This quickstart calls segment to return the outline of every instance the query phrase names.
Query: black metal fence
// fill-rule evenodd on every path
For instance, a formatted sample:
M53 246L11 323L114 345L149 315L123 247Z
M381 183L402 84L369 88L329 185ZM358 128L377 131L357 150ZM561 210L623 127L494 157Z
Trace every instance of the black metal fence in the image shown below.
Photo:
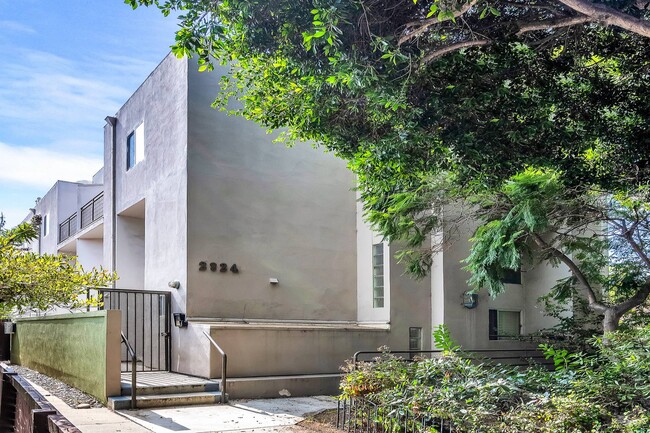
M423 432L454 433L452 421L443 418L435 417L425 413L417 412L413 409L402 406L378 405L364 398L338 400L336 428L352 433L418 433Z
M101 192L81 208L81 228L85 228L93 222L103 217L103 198L104 200L103 192Z
M121 289L98 289L98 298L102 304L101 309L121 310L122 314L121 330L136 353L138 371L169 371L171 363L170 354L171 322L171 293L163 291L129 290ZM122 372L132 371L131 358L127 352L126 348L122 345Z
M77 221L77 213L75 213L65 220L59 225L58 242L60 243L67 239L76 233L78 228Z

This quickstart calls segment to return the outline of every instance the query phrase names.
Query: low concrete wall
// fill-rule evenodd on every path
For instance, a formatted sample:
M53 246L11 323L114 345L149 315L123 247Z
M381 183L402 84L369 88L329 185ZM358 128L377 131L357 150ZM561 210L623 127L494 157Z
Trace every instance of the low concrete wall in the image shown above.
M12 362L33 369L62 381L96 397L105 403L108 396L120 395L120 332L121 312L116 310L101 311L61 315L45 317L17 319L11 358Z
M228 355L228 377L237 378L267 376L330 374L340 373L340 367L359 350L374 350L386 342L390 331L386 329L351 327L329 327L271 324L251 324L247 325L211 325L210 334ZM210 377L220 377L221 366L220 356L213 348L210 353Z

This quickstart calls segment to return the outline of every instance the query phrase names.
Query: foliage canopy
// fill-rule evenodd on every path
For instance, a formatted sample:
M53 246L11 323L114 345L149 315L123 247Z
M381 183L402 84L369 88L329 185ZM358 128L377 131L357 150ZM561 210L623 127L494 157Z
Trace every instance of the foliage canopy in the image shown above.
M174 50L177 55L198 55L199 71L213 70L215 59L229 65L216 104L225 109L232 98L243 103L231 110L271 129L284 128L283 140L312 140L346 159L356 176L367 219L389 240L405 239L408 249L401 254L411 272L422 275L429 269L432 251L419 247L442 223L440 210L453 201L476 200L484 226L479 229L468 264L474 285L499 293L498 273L515 266L533 243L540 252L537 257L557 262L574 253L590 258L588 269L574 268L571 279L559 283L556 293L581 292L593 310L617 323L629 306L625 299L638 305L647 298L647 265L634 247L629 260L610 266L617 277L606 283L591 275L603 262L603 248L632 243L624 235L582 242L563 235L546 244L538 242L565 223L578 224L580 233L587 230L580 219L596 224L628 221L638 231L642 225L636 208L628 203L649 203L647 193L650 165L650 8L645 0L592 2L588 0L404 1L354 0L124 0L133 7L155 5L165 14L181 11ZM542 167L534 182L547 172L550 190L525 188L528 167ZM602 283L621 289L611 302L589 292ZM521 186L522 204L512 203ZM613 202L598 202L603 197L614 196ZM545 219L546 205L555 219Z

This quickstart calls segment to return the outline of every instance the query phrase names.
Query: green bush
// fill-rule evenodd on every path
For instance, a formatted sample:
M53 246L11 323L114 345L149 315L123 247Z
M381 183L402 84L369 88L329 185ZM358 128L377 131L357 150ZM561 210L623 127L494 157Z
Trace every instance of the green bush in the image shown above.
M427 418L443 418L453 422L457 432L515 433L526 432L559 433L650 433L650 326L641 326L609 335L608 345L597 339L590 341L593 348L589 355L569 353L546 345L545 352L558 366L553 372L541 366L524 369L517 367L482 363L463 352L451 340L445 328L437 329L434 338L445 349L441 357L410 362L385 352L372 362L349 364L341 386L343 397L362 398L387 409L381 413L407 413Z

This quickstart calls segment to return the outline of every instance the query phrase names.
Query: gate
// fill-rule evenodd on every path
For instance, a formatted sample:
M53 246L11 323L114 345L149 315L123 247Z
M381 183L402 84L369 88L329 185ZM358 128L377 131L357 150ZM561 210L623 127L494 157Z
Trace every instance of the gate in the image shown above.
M121 330L136 353L137 359L137 371L170 371L171 359L170 346L171 330L171 292L161 291L128 290L122 289L98 289L99 300L103 303L99 309L121 310L122 314ZM126 348L123 344L121 348L122 372L130 372L132 368Z

